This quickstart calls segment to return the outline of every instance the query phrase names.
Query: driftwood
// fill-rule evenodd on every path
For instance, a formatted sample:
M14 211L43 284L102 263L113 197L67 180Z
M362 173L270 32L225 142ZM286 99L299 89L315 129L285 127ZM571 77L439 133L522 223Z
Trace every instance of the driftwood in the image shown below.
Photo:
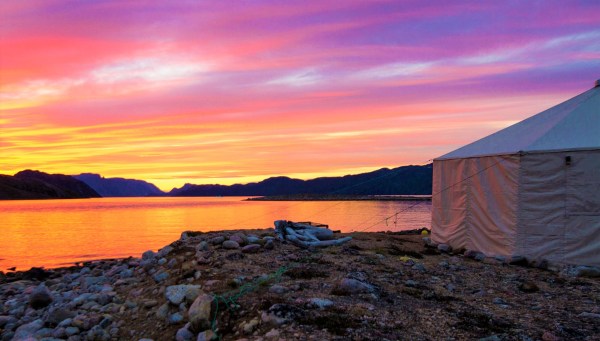
M309 223L296 223L284 220L278 220L274 222L277 236L281 241L287 241L299 247L304 248L325 247L329 246L340 245L352 239L352 237L345 237L337 239L334 239L334 234L326 225Z

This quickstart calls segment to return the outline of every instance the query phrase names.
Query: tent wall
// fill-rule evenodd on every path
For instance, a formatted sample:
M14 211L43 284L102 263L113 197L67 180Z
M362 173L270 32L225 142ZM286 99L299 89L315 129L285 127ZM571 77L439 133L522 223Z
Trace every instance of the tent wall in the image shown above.
M547 259L554 262L579 264L600 265L600 149L589 151L577 151L524 154L521 159L521 167L519 199L517 246L515 253L534 259Z
M510 255L514 252L516 238L519 168L519 155L506 155L462 159L434 160L433 178L432 217L432 241L439 243L445 243L450 245L454 248L463 248L481 251L489 255Z

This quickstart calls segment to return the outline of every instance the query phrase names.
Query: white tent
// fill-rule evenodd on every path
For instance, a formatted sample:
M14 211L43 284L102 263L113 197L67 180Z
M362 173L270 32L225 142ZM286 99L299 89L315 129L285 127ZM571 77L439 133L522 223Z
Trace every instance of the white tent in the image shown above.
M432 233L431 237L434 242L448 244L453 247L480 251L487 255L522 256L536 260L544 259L556 263L600 266L600 79L594 88L525 120L435 159L433 164Z

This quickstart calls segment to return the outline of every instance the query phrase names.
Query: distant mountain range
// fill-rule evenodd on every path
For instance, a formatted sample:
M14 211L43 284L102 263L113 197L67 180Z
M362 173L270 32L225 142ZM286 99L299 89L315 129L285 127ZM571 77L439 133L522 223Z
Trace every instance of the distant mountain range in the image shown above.
M133 197L156 196L161 196L166 194L154 185L142 180L127 179L121 178L105 178L97 174L89 173L84 173L73 177L86 183L103 197Z
M432 181L432 164L424 166L405 166L392 169L384 168L372 172L338 177L322 177L309 180L294 179L287 177L272 177L256 183L225 185L202 185L186 184L180 188L175 188L167 193L163 192L154 185L141 180L118 178L105 178L97 174L88 173L72 176L57 174L49 174L37 171L28 170L20 172L12 176L0 175L0 199L36 199L61 198L127 197L154 196L273 196L307 194L316 195L431 195Z
M57 199L80 198L91 198L100 197L99 194L83 182L76 179L70 176L59 174L49 174L37 171L27 170L18 173L13 176L4 175L0 175L0 199Z
M272 177L257 183L239 184L229 186L221 185L200 185L186 184L182 187L171 190L167 195L174 196L270 196L304 194L337 194L342 195L346 194L361 195L367 194L372 195L426 195L431 194L432 182L432 164L424 166L405 166L392 169L384 168L372 172L353 175L348 175L340 177L322 177L309 180L294 179L286 177Z

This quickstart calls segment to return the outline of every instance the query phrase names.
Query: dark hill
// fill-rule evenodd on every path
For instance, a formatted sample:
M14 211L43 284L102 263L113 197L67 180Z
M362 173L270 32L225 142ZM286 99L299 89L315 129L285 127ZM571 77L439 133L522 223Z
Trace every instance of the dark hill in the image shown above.
M340 177L323 177L310 180L303 180L284 177L272 177L257 183L239 184L229 186L221 185L198 185L186 184L181 188L172 190L168 195L177 196L267 196L309 194L385 195L431 195L432 181L432 164L424 166L405 166L392 169L384 168L372 172L353 175L348 175Z
M18 173L13 176L4 175L0 175L0 199L56 199L79 198L88 198L101 197L98 193L84 183L70 176L59 174L49 174L37 171L30 170L26 170Z
M73 177L84 182L104 197L135 197L158 196L166 194L152 184L142 180L138 180L121 178L104 178L97 174L89 173L84 173Z

